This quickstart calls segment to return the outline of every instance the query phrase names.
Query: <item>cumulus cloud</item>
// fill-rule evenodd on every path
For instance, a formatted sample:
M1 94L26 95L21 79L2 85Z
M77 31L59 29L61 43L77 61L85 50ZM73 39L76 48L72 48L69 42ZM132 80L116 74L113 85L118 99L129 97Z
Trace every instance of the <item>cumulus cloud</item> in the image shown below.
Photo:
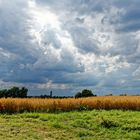
M15 0L14 2L6 0L4 1L0 1L0 49L0 84L2 87L16 84L19 85L25 85L30 88L34 89L55 90L57 93L61 91L71 93L83 88L89 88L104 92L128 92L132 93L139 92L140 80L140 74L139 69L140 57L140 28L139 24L140 20L139 2L136 0L128 0L127 2L119 0L110 0L106 2L102 0L95 1L91 0L73 0L69 1L65 0L56 1L48 0Z

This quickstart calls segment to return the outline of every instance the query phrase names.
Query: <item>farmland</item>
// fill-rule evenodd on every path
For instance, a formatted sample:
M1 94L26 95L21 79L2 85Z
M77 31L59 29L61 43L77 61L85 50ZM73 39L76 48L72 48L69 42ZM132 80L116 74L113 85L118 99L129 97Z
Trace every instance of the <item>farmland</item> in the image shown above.
M48 99L30 98L32 99L26 98L22 99L18 98L1 98L0 101L0 112L3 113L9 113L28 112L47 112L64 111L83 110L91 110L95 109L99 110L102 109L109 110L113 109L130 110L140 110L140 96L101 96L99 97L80 98L76 99L75 98L61 99Z
M139 140L140 138L140 96L102 96L100 97L81 98L75 99L76 98L56 99L51 99L29 98L0 98L0 105L0 139L13 140L17 139L20 140L26 140L24 139L33 140L67 140L71 139L76 140L112 140Z

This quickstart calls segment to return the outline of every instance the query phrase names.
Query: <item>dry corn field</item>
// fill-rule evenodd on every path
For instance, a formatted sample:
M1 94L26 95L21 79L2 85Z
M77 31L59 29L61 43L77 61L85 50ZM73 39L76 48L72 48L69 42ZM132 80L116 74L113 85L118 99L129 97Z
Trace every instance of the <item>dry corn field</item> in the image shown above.
M23 99L13 98L6 98L8 99L2 98L0 100L0 112L4 113L5 112L22 112L27 111L32 112L36 111L39 112L64 111L79 110L83 110L102 109L108 110L113 109L132 110L140 110L140 96L102 96L98 97L81 98L75 99L76 98L61 99L48 99L30 98Z

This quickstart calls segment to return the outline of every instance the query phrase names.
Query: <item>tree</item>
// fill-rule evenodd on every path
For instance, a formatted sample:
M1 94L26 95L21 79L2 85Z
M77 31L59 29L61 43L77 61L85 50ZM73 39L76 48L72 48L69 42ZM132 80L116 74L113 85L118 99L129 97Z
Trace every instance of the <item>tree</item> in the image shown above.
M28 89L24 87L22 87L20 91L19 97L23 98L27 97L27 95Z
M78 92L75 94L75 98L78 98L82 97L82 93L80 92Z
M18 97L22 98L26 98L27 96L28 89L24 87L21 88L17 87L13 87L10 89L6 89L0 90L0 98L5 97L5 98L10 97L14 98Z
M80 92L76 93L75 98L86 97L95 96L97 96L93 94L91 90L85 89L83 90L81 91L83 92Z
M20 89L18 88L20 87L11 87L13 88L9 89L10 94L11 95L9 96L14 98L19 96Z
M1 90L0 91L0 98L5 97L9 96L8 95L8 91L5 89Z
M82 97L87 97L94 96L91 90L85 89L83 90L82 91Z

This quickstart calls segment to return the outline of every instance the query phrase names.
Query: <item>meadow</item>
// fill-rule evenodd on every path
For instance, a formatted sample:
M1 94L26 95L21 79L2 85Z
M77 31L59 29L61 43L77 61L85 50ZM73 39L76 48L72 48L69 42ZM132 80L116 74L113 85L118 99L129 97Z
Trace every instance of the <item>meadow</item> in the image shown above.
M83 110L91 110L95 109L100 110L100 109L109 110L113 109L128 110L134 110L139 111L140 109L140 96L97 96L99 97L80 98L74 99L76 98L57 99L49 99L31 98L23 98L25 99L17 98L1 98L0 101L0 112L3 113L9 113L28 112L49 112L64 111Z
M104 110L94 110L90 111L77 111L50 113L35 113L35 112L7 114L0 114L0 139L7 140L72 140L127 140L140 140L140 112L138 111L132 111L112 110L108 111Z

